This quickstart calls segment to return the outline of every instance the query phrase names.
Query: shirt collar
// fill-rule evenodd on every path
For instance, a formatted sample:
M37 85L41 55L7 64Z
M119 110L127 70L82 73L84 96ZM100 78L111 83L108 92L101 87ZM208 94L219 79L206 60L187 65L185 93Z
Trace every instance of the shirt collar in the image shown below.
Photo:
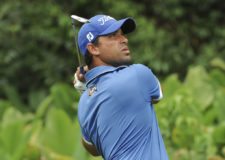
M86 84L87 87L89 83L93 80L99 76L109 72L113 72L113 71L127 67L126 65L123 65L118 67L108 66L99 66L92 69L85 74Z

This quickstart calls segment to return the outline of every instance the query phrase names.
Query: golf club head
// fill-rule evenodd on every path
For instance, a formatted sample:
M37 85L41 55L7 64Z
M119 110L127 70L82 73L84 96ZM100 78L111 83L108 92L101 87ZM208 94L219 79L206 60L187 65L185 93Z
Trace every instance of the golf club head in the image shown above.
M88 19L81 17L80 17L76 15L71 15L71 17L72 19L82 23L87 23L88 21Z

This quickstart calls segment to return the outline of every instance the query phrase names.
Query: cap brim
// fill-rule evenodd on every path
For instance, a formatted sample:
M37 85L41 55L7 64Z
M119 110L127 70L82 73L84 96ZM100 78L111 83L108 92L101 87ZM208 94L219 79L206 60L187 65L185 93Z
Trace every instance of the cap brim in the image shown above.
M127 18L117 21L114 23L103 32L100 34L99 35L101 36L109 34L114 32L120 29L122 30L124 34L127 34L135 30L136 26L136 25L135 21L131 18Z

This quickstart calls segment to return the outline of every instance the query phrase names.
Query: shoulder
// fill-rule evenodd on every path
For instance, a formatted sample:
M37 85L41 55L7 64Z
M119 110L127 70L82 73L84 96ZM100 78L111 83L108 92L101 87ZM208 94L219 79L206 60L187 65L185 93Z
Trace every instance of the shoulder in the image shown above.
M148 72L152 70L149 68L149 67L142 64L133 64L128 67L141 71L148 71Z
M133 67L135 71L138 81L139 82L143 85L146 84L149 86L155 84L159 83L158 82L158 79L157 78L150 68L144 65L140 64L135 64L130 66Z
M149 67L142 64L134 64L129 67L134 70L135 70L138 75L141 76L148 76L153 75L152 71Z

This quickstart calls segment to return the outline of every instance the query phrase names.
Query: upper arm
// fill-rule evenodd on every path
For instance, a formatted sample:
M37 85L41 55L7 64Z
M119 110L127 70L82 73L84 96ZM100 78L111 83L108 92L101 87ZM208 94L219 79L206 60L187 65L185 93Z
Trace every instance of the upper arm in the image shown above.
M158 79L149 68L143 65L136 65L136 71L139 83L140 83L141 92L142 92L145 99L150 102L158 102L163 96L160 83Z
M153 95L152 97L152 103L155 104L159 102L163 97L163 94L161 86L159 81L156 77L157 81L157 88L156 86L157 90L154 97Z

